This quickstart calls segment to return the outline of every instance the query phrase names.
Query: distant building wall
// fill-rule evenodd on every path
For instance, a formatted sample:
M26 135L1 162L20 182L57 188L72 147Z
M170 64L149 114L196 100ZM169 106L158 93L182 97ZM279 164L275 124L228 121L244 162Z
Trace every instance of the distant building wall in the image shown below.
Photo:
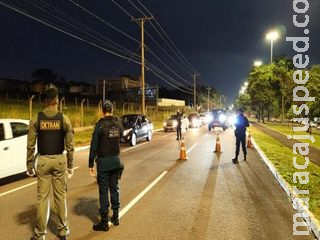
M157 101L157 105L161 107L175 106L179 106L180 107L185 106L185 101L183 100L168 99L164 98L158 98Z

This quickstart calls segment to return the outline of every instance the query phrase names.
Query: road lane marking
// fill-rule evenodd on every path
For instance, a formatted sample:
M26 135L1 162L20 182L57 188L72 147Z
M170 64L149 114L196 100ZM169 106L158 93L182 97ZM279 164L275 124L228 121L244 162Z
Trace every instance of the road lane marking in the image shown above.
M20 190L28 187L33 185L37 183L37 181L34 181L30 183L19 187L13 189L6 192L0 193L0 197L4 196L9 194ZM73 169L75 170L79 168L79 166L75 167Z
M171 133L167 134L162 136L162 137L166 137L173 134L174 133Z
M194 144L186 153L188 154L192 149L193 151L193 147L194 148L200 143L198 143Z
M127 205L121 210L119 214L119 218L120 218L131 208L142 198L145 194L161 180L168 172L169 171L164 171L163 173L150 184L138 195Z
M126 149L121 151L121 152L125 152L133 149L144 145L149 143L150 142L146 142L144 143L140 143L140 144Z

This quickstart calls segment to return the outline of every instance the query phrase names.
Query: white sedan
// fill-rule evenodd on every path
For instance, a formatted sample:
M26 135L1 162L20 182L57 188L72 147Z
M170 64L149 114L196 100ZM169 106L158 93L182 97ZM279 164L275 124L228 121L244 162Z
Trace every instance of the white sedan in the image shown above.
M26 171L26 157L27 143L27 139L29 120L15 119L0 119L0 178L7 177L16 174L21 173Z

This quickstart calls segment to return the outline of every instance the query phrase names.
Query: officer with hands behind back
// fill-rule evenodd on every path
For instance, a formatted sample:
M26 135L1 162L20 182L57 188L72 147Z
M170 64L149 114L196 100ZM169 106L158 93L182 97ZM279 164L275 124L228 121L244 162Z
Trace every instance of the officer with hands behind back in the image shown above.
M102 104L102 109L104 117L97 122L92 136L89 159L89 172L93 177L95 174L94 161L96 161L97 167L97 179L99 187L100 213L101 221L93 225L93 230L98 231L109 231L108 222L108 216L110 203L109 202L109 190L110 192L111 207L113 211L113 216L111 217L111 221L115 226L119 225L119 208L120 206L118 180L122 172L123 166L119 157L120 151L120 140L123 134L124 129L120 122L112 116L113 105L108 99Z
M49 88L46 93L46 100L45 98L46 108L41 112L39 112L36 118L30 121L27 144L27 175L32 176L37 175L37 198L38 202L37 211L36 226L34 230L34 236L30 239L45 239L46 228L49 217L50 201L50 192L52 187L53 192L55 209L56 209L59 238L61 240L66 240L69 233L67 222L67 209L66 202L67 182L66 180L67 172L70 179L73 174L73 156L74 150L73 135L73 131L69 117L57 111L57 107L59 102L57 89ZM36 141L37 145L38 154L34 157ZM67 156L63 155L64 148L67 152Z

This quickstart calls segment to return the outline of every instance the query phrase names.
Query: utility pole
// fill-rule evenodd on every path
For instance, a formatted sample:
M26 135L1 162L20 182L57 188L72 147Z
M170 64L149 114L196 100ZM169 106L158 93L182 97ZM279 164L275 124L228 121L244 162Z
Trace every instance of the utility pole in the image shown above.
M145 48L144 39L144 24L146 20L151 20L154 18L152 17L142 17L144 18L132 19L132 21L139 22L141 27L141 82L142 100L142 114L145 115L145 78L144 69L145 65L144 54L144 46Z
M197 111L196 96L196 77L201 76L198 74L193 74L194 82L194 103L195 111Z
M207 88L208 92L208 98L207 102L208 100L207 105L207 111L209 111L209 96L211 88L209 87Z

